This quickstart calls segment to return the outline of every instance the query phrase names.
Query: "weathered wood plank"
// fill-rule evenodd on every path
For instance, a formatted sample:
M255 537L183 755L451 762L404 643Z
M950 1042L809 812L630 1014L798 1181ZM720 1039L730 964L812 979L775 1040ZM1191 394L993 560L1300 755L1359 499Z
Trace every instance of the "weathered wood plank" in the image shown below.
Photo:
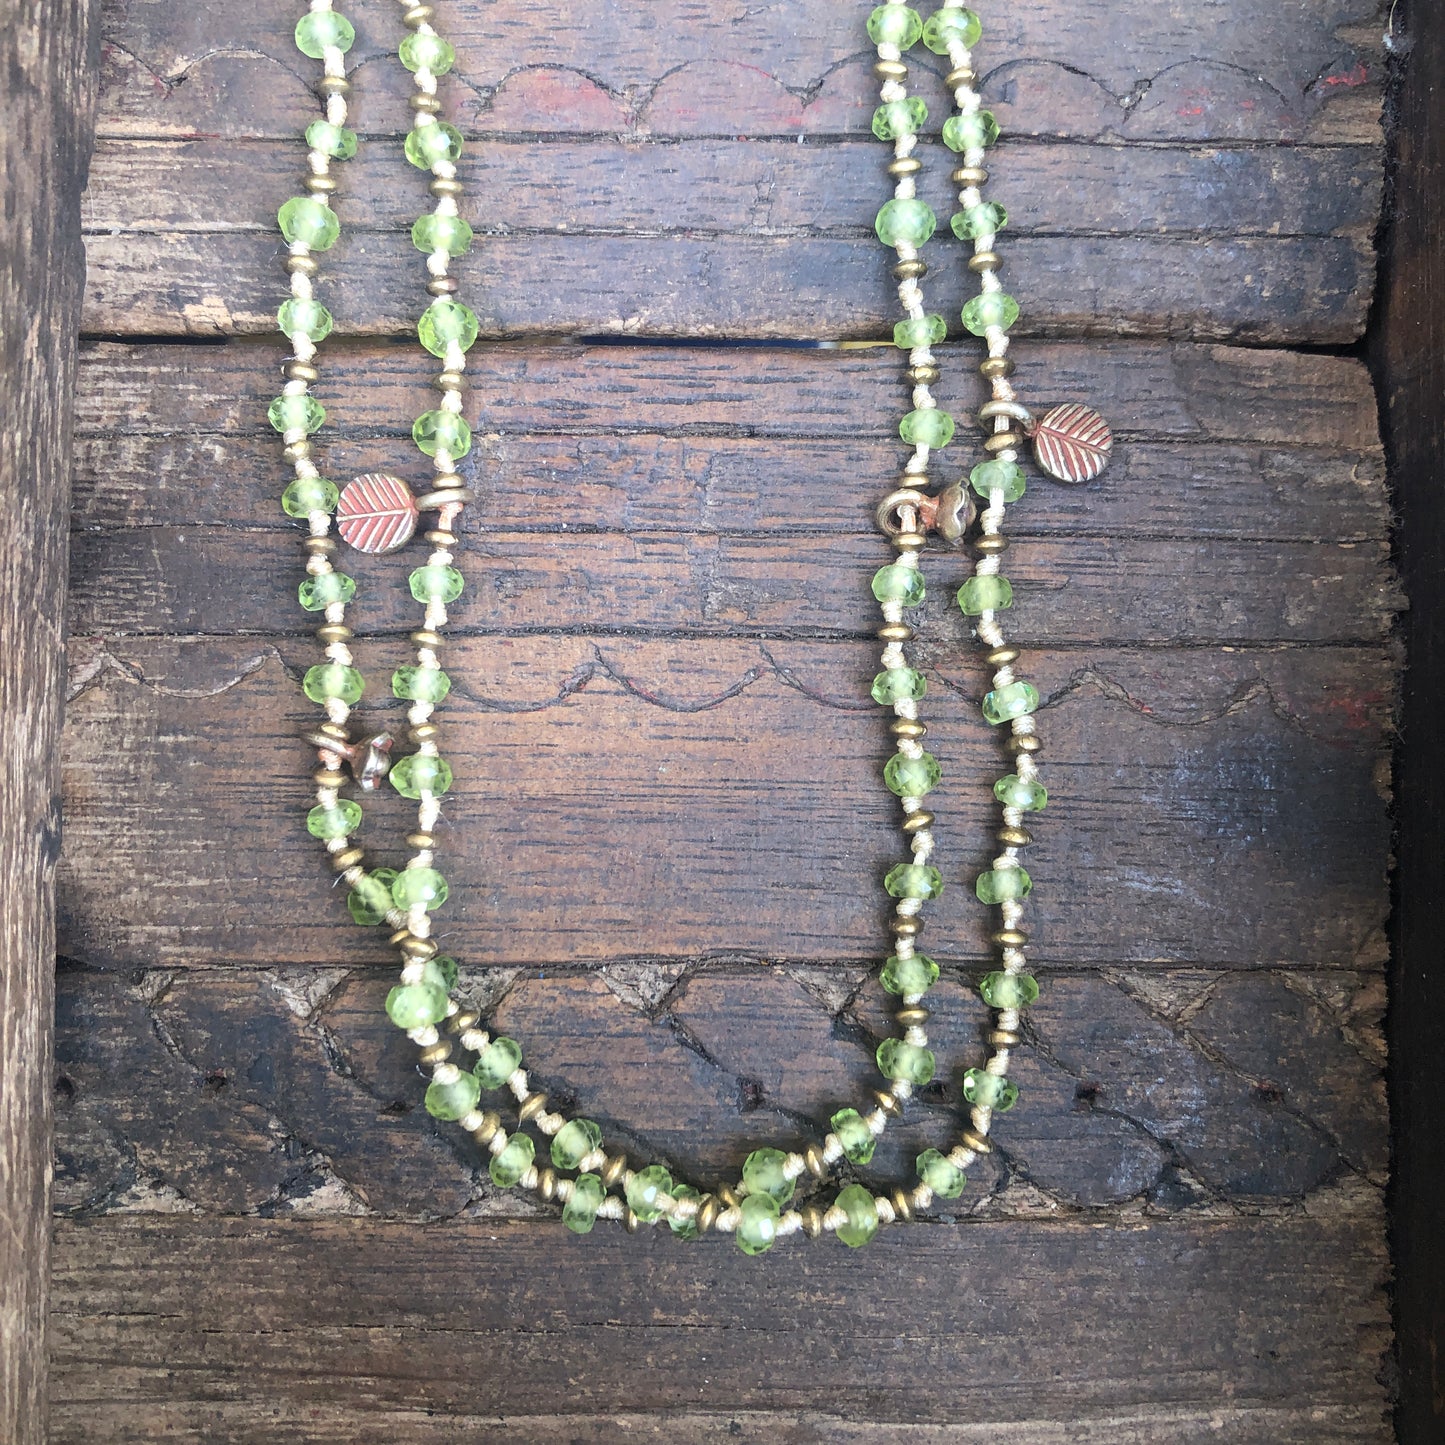
M59 1224L54 1288L58 1407L74 1439L104 1437L113 1410L121 1422L148 1419L152 1439L199 1418L210 1440L227 1439L225 1410L262 1399L294 1439L327 1439L337 1412L431 1412L461 1419L562 1409L585 1413L796 1409L806 1400L850 1421L1010 1421L1023 1441L1032 1422L1089 1421L1139 1411L1291 1409L1308 1400L1338 1432L1341 1411L1357 1411L1361 1440L1388 1440L1379 1368L1388 1337L1382 1221L1376 1203L1310 1216L1094 1226L1074 1222L987 1223L897 1231L844 1260L841 1249L778 1249L767 1259L767 1277L725 1240L684 1247L669 1239L599 1232L577 1247L560 1247L551 1227L483 1220L420 1227L363 1220L266 1221L157 1216Z

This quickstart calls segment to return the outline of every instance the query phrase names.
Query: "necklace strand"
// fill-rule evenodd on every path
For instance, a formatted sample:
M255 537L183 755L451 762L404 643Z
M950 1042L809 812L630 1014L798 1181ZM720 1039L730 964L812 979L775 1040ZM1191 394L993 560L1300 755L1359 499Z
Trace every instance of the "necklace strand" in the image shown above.
M1035 768L1037 691L1017 678L997 615L1012 599L999 567L1004 506L1023 492L1018 425L1030 419L1009 385L1008 331L1018 307L999 287L994 239L1005 213L982 198L985 152L998 133L973 86L978 17L949 0L925 23L902 0L886 0L867 20L881 83L874 133L893 144L894 196L877 215L877 235L899 258L893 270L904 315L893 335L907 356L913 406L899 430L912 447L899 485L878 504L878 521L898 553L871 581L883 617L881 666L871 696L891 711L896 753L884 767L885 783L900 799L909 858L886 873L894 948L879 976L896 998L899 1034L878 1044L876 1058L883 1080L865 1109L840 1108L822 1141L796 1151L754 1149L736 1182L705 1193L677 1181L662 1163L634 1170L623 1153L608 1154L596 1122L556 1111L532 1087L516 1041L483 1030L479 1016L452 998L458 967L431 939L430 912L447 901L447 883L434 866L440 801L453 781L432 715L451 687L439 661L448 606L464 587L455 563L457 519L472 496L455 466L471 447L461 412L466 353L479 334L476 315L458 302L449 262L470 249L472 229L458 213L460 133L438 117L437 80L454 62L454 50L432 29L433 8L403 1L401 60L414 77L413 126L404 146L408 161L428 173L435 206L412 226L413 243L425 255L432 301L418 324L419 340L441 362L439 406L416 419L412 437L436 467L432 490L417 498L391 477L353 481L366 535L386 532L380 551L406 538L416 511L438 513L426 563L410 575L410 592L424 607L414 663L393 673L393 693L406 702L412 752L391 763L389 733L353 742L347 723L364 690L344 616L356 583L334 567L338 488L317 469L311 438L326 417L308 389L317 380L316 349L332 328L332 316L312 295L317 260L339 237L331 163L355 155L344 63L355 31L327 0L312 0L295 31L299 50L322 63L322 116L308 127L306 189L278 212L292 291L277 319L294 352L269 415L296 477L282 496L283 509L309 526L300 603L326 620L316 629L326 659L306 671L302 688L327 717L307 738L321 759L307 829L324 843L357 923L388 926L403 965L386 1011L419 1047L429 1113L461 1126L488 1155L491 1181L560 1202L567 1227L585 1234L599 1217L637 1227L664 1219L680 1237L723 1231L754 1255L784 1235L833 1233L852 1246L962 1190L965 1170L987 1151L992 1115L1011 1106L1018 1092L1007 1076L1009 1051L1019 1043L1020 1013L1038 994L1025 966L1022 901L1031 886L1018 852L1029 840L1022 816L1047 801ZM920 39L951 64L945 82L956 106L942 137L962 158L954 233L975 243L969 265L982 289L962 310L966 328L985 339L988 355L980 368L994 395L981 414L989 457L969 474L972 488L985 502L974 570L958 594L995 672L982 709L990 724L1008 724L1016 770L994 786L1002 808L1001 851L975 884L981 902L999 907L1002 925L991 937L1001 965L979 984L993 1015L987 1063L962 1078L970 1117L951 1150L920 1153L917 1183L877 1195L859 1183L844 1185L829 1206L788 1207L800 1178L826 1179L842 1163L866 1165L887 1125L934 1072L923 1001L939 970L916 946L923 904L942 889L925 796L940 779L916 707L927 686L904 652L915 633L903 616L925 596L919 556L930 527L957 543L975 511L962 481L932 497L924 492L932 452L950 443L955 423L930 394L939 373L931 348L946 332L944 320L923 310L921 247L935 228L934 212L915 195L917 133L927 108L906 91L903 54ZM363 810L341 794L348 763L365 791L385 777L419 808L404 869L373 868L355 839ZM499 1108L480 1108L482 1091L512 1096L509 1130ZM550 1162L539 1165L530 1126L547 1143ZM458 1047L476 1058L468 1071L453 1060Z

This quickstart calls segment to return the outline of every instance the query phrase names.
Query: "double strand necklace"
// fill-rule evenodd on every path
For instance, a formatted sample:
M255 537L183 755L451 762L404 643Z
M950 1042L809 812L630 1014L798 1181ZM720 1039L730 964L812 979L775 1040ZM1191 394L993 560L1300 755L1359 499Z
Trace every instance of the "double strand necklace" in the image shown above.
M415 220L411 240L426 257L430 302L417 323L420 342L439 363L439 404L416 418L411 435L435 471L420 493L392 474L365 474L340 489L318 471L312 438L326 415L308 389L319 377L314 359L334 320L313 294L317 260L339 237L331 164L354 156L344 64L355 30L326 0L312 0L294 33L299 50L322 63L322 115L308 126L306 191L279 208L291 289L277 319L292 348L283 391L268 408L294 476L281 498L285 513L308 524L300 606L325 618L316 630L325 658L305 672L303 690L326 716L306 737L321 759L306 827L327 849L357 923L386 928L403 964L385 1010L419 1048L429 1114L458 1124L486 1154L491 1181L559 1202L565 1226L582 1235L604 1218L633 1229L664 1220L678 1237L729 1232L747 1254L763 1253L781 1236L834 1234L851 1247L963 1190L966 1169L990 1149L991 1120L1017 1100L1008 1061L1021 1040L1021 1013L1039 994L1026 966L1023 911L1032 883L1019 855L1031 837L1023 823L1048 800L1036 767L1038 690L1019 677L997 616L1013 599L1001 567L1004 509L1026 489L1019 454L1029 436L1040 468L1061 481L1088 482L1105 464L1112 438L1098 414L1074 404L1058 407L1036 422L1009 385L1008 333L1019 307L1000 287L995 237L1007 220L1002 207L983 199L984 159L999 130L977 94L971 52L982 30L975 13L949 0L926 21L900 0L876 6L866 20L881 88L872 131L892 145L894 193L875 219L878 238L898 255L893 270L903 314L892 339L907 355L913 405L899 426L911 450L899 484L877 506L877 522L897 552L872 578L884 646L871 697L890 712L896 751L883 768L884 783L899 799L908 858L886 871L893 951L880 970L880 985L896 999L897 1032L876 1047L880 1084L860 1105L833 1112L827 1134L796 1152L760 1147L748 1155L739 1180L704 1191L677 1180L663 1163L634 1167L623 1153L607 1151L597 1122L555 1109L532 1086L516 1040L487 1031L479 1014L452 997L459 969L431 937L431 913L447 901L448 883L434 865L441 800L453 783L433 716L452 686L439 661L448 609L465 585L456 564L458 518L472 496L456 466L472 444L462 412L466 353L478 338L478 318L458 300L450 262L470 249L473 230L458 212L461 133L441 118L436 79L454 64L454 48L433 30L434 7L403 1L400 59L415 82L405 159L429 175L434 207ZM929 530L957 545L977 520L975 568L957 596L984 647L992 678L981 712L1004 736L1014 768L993 785L1001 810L997 855L975 882L979 901L998 910L997 965L978 985L991 1014L986 1063L963 1073L966 1120L948 1149L918 1154L915 1179L879 1194L857 1181L838 1189L830 1203L792 1203L800 1179L825 1180L844 1164L867 1166L881 1135L935 1071L924 1001L940 970L917 946L923 904L943 890L925 797L940 780L917 710L927 685L904 651L915 635L904 614L925 598L919 558ZM974 247L968 265L981 290L962 309L963 326L987 344L980 370L993 395L979 413L987 456L961 481L926 493L931 453L951 442L956 424L929 392L940 374L931 348L947 334L943 317L924 311L920 249L935 229L935 212L915 194L917 136L928 110L907 92L904 54L920 40L950 65L944 83L955 105L941 138L960 158L954 234ZM364 689L345 619L356 582L336 565L339 538L361 553L392 551L411 539L422 513L435 513L426 561L410 573L410 592L423 609L414 662L393 672L392 693L406 703L408 752L393 759L390 731L354 736L349 721ZM373 790L385 779L418 809L404 868L373 867L355 839L363 809L341 789Z

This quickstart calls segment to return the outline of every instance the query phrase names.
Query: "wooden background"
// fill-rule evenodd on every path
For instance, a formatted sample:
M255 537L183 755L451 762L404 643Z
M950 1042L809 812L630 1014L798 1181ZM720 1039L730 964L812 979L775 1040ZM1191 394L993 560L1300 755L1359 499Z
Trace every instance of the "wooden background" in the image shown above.
M277 206L296 186L312 68L289 41L298 6L109 3L99 131L85 211L89 265L78 409L60 931L52 1412L54 1440L617 1440L1373 1443L1392 1438L1382 1019L1398 596L1373 389L1354 351L1372 299L1382 177L1383 18L1373 0L1056 0L984 9L983 88L1007 132L994 163L1025 400L1093 399L1120 438L1110 471L1083 492L1035 485L1013 515L1014 625L1042 691L1050 806L1033 857L1039 1000L1017 1069L1024 1095L955 1210L856 1252L791 1243L749 1262L731 1244L601 1232L582 1242L478 1176L474 1156L425 1117L410 1048L379 1012L391 969L380 940L351 926L305 830L308 635L292 602L300 552L274 501L286 479L263 411L279 379ZM889 1024L871 975L883 936L879 874L898 852L872 677L871 507L899 463L897 353L659 344L667 339L866 339L892 322L885 255L870 234L883 179L862 4L564 5L446 4L477 249L456 268L486 328L469 409L477 431L447 751L459 767L443 864L457 891L442 923L469 992L522 1040L540 1077L633 1146L710 1180L757 1142L796 1142L868 1081L870 1040ZM324 346L328 471L400 466L428 389L410 325L424 273L405 233L424 186L398 154L405 109L394 12L353 3L359 158L340 169L344 241L326 259L321 290L348 339ZM965 560L937 553L924 636L946 892L927 936L944 969L934 1022L950 1079L977 1056L986 915L970 900L998 758L975 709L983 672L950 596ZM381 679L405 649L404 556L361 572L362 666ZM949 1133L955 1086L941 1082L876 1161L885 1176ZM942 398L960 414L978 401L969 347L947 347ZM929 305L956 316L966 273L939 241ZM925 189L946 215L946 156L930 145ZM404 807L391 797L367 826L394 836Z

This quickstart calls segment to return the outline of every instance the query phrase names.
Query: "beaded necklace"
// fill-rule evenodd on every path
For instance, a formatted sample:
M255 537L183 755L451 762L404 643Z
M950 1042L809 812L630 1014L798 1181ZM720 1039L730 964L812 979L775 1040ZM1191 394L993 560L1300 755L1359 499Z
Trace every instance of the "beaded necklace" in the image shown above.
M949 0L925 22L901 0L879 4L866 20L881 88L872 131L892 146L893 195L876 216L877 237L898 255L893 269L903 313L893 343L906 352L913 405L899 426L911 450L899 485L879 502L876 520L898 554L871 579L883 618L881 667L870 694L889 711L896 749L882 775L900 802L908 858L885 873L893 948L878 977L897 1002L898 1033L876 1047L881 1084L860 1108L840 1108L823 1138L795 1152L763 1147L748 1154L738 1182L705 1192L679 1181L660 1162L634 1169L624 1154L607 1152L598 1123L553 1109L531 1085L517 1041L487 1032L479 1015L453 998L458 966L431 938L431 913L447 901L448 884L434 865L440 802L453 783L433 716L452 686L439 662L448 605L462 593L455 526L471 495L456 467L472 444L462 412L466 353L478 338L478 318L458 301L449 263L471 247L473 230L457 211L462 135L441 118L436 79L454 64L454 48L433 30L434 7L405 0L399 58L415 81L406 160L429 175L434 209L415 220L411 240L425 256L431 301L418 322L419 341L440 362L438 406L417 418L411 435L436 473L422 496L393 475L369 474L338 488L319 474L311 439L326 415L307 389L319 376L313 360L334 319L314 297L315 256L339 239L331 166L358 149L348 121L345 61L355 30L326 0L312 0L294 33L299 50L322 63L322 115L308 126L306 191L279 208L291 289L277 319L294 352L269 415L295 477L282 495L283 510L308 525L301 607L320 614L324 659L304 673L303 690L327 715L306 737L321 759L307 829L325 845L358 924L386 927L403 964L385 1009L419 1048L429 1114L459 1124L488 1156L491 1181L560 1202L564 1225L583 1235L601 1218L636 1228L664 1220L678 1237L727 1232L748 1255L764 1252L781 1236L834 1234L851 1247L963 1190L966 1169L990 1148L991 1119L1018 1098L1007 1066L1038 984L1026 971L1023 905L1032 885L1019 853L1031 840L1023 819L1048 801L1036 767L1038 691L1018 676L997 615L1013 601L1001 564L1004 508L1026 489L1019 453L1029 435L1040 468L1061 481L1087 482L1105 465L1112 438L1098 414L1077 405L1058 407L1036 422L1009 385L1008 334L1019 307L1000 287L995 238L1007 215L982 197L985 156L999 129L975 89L971 51L982 31L975 13ZM927 684L904 653L915 634L903 615L925 598L919 556L929 530L958 545L977 519L976 565L957 595L994 671L981 709L988 723L1005 729L1014 769L993 786L1002 811L998 854L975 882L979 901L998 909L997 966L978 986L992 1014L987 1061L962 1076L968 1117L948 1151L930 1148L916 1158L917 1181L877 1194L859 1182L844 1185L829 1204L791 1205L799 1179L825 1180L843 1164L868 1165L881 1134L935 1070L923 1000L940 970L917 946L923 904L943 890L925 797L940 779L917 712ZM956 425L929 392L940 375L931 348L947 334L943 317L924 312L919 250L936 228L933 210L915 194L917 136L928 109L906 91L903 54L920 40L951 66L944 80L956 108L942 128L943 143L961 156L953 234L974 247L968 265L981 289L962 309L964 327L987 344L980 370L993 395L979 412L987 458L933 496L924 491L932 452L951 442ZM410 592L423 608L414 663L394 671L391 689L407 706L409 752L393 761L391 732L353 737L347 723L364 690L344 616L356 583L335 565L339 537L361 553L391 551L411 539L421 513L437 513L425 562L410 573ZM372 867L355 839L362 807L340 793L350 780L368 792L385 780L418 807L403 869Z

